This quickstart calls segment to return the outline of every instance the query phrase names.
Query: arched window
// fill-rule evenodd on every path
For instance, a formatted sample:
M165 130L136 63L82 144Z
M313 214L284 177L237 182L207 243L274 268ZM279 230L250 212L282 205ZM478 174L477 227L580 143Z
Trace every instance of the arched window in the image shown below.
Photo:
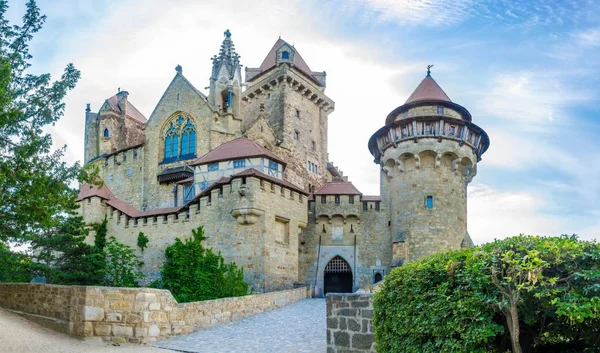
M110 137L110 133L108 128L105 128L103 132L103 136L104 138L108 138Z
M196 135L195 126L191 119L187 119L181 116L179 116L171 122L164 136L164 159L162 163L168 163L197 157L196 156Z
M196 134L194 126L189 119L186 124L183 128L183 131L181 143L181 155L184 156L192 154L195 154L196 148Z
M289 52L287 51L283 51L282 54L282 59L284 60L288 60L289 58Z

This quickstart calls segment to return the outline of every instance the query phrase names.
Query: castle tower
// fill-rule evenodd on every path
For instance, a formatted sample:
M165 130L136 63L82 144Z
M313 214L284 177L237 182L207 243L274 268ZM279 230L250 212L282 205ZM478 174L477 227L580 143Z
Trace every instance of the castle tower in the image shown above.
M85 122L84 145L84 162L87 162L98 155L98 114L91 112L90 104L89 103L86 105L85 116Z
M219 54L215 56L211 59L213 63L212 72L210 79L210 89L208 99L210 104L217 108L221 114L229 113L239 117L240 107L241 91L241 73L240 56L236 53L234 44L231 38L231 32L227 29L224 33L225 37L221 46Z
M328 160L327 145L327 134L328 116L334 109L334 102L323 93L326 87L325 72L313 72L294 46L279 38L258 68L246 68L245 80L248 87L245 91L242 98L244 106L244 120L243 124L246 129L250 129L260 116L264 116L275 135L280 155L290 162L287 169L286 179L298 186L312 192L327 181L327 164Z
M386 119L385 125L370 138L368 145L376 163L381 164L381 188L382 202L389 208L393 247L393 266L403 262L416 260L440 251L472 246L472 242L467 232L467 185L477 173L477 164L489 145L488 135L474 123L468 110L452 101L431 76L429 68L427 75L404 104L391 112Z

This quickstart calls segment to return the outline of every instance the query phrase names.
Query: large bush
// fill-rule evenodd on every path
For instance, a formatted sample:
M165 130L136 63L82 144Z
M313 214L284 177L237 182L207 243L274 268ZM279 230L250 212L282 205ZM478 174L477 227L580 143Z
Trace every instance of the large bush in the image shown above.
M600 352L600 247L597 243L580 241L575 236L549 237L521 236L486 244L477 248L436 255L418 262L410 263L393 271L385 280L374 302L374 322L378 352L504 352L510 349L514 352Z
M165 253L166 260L161 270L162 279L154 285L170 290L178 302L186 302L206 300L236 296L242 296L248 294L248 285L243 279L243 269L238 267L233 263L226 264L220 253L215 254L211 249L205 249L201 242L206 239L202 226L193 231L192 237L183 241L177 237L174 244L166 248Z

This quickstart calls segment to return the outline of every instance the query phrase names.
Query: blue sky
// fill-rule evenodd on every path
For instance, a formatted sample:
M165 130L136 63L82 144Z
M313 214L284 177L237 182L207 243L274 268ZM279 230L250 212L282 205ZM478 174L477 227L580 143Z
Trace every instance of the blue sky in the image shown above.
M74 161L83 159L83 129L85 102L95 110L120 87L130 92L130 101L148 117L175 73L174 66L182 64L185 76L201 90L208 85L210 57L218 52L224 29L230 29L243 64L256 68L279 36L296 46L313 71L327 71L327 93L336 103L336 110L329 119L329 156L364 194L379 194L379 172L366 147L369 136L384 124L386 114L403 103L424 76L427 64L434 64L433 76L453 101L471 110L473 121L489 133L492 145L478 166L478 174L469 186L468 229L477 243L521 233L538 234L579 233L583 238L594 239L600 234L600 85L600 2L580 0L545 1L401 0L277 1L273 0L241 1L107 1L43 0L38 3L48 18L46 26L33 42L34 70L58 75L66 63L73 62L82 72L82 80L68 98L66 115L51 131L58 146L68 144L67 160ZM22 1L10 1L12 18L17 19L22 15Z

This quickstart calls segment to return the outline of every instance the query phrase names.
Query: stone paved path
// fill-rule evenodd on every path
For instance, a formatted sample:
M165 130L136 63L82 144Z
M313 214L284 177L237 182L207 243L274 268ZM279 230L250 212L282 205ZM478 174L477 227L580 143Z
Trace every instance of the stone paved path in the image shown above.
M220 325L186 335L154 343L155 346L183 352L199 352L223 353L227 352L246 353L278 352L295 353L321 353L326 352L326 308L325 299L306 299L279 309L260 314L232 323Z

